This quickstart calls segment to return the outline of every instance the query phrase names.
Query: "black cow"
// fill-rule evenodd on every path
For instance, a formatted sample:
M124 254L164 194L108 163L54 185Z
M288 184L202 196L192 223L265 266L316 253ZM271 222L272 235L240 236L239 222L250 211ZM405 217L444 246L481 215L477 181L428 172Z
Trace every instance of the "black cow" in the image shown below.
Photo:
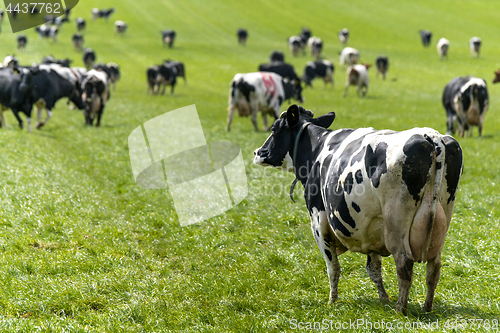
M16 70L9 68L0 68L0 103L3 107L0 113L2 126L5 126L5 122L2 113L4 109L8 108L12 109L21 129L23 128L23 122L19 115L20 111L27 115L28 129L31 132L31 115L33 104L32 94L33 84L33 78L38 75L39 71L38 67L34 67L20 68Z
M113 86L113 90L116 90L116 82L120 79L121 75L119 67L116 63L110 63L106 64L102 63L98 63L93 66L94 69L100 71L104 71L108 76L110 82Z
M420 30L419 32L420 34L422 43L424 47L428 47L430 45L432 36L432 32L427 30Z
M465 77L458 77L451 80L446 86L443 92L442 102L447 114L447 134L453 135L458 127L458 132L460 136L464 136L465 131L469 131L469 136L472 136L473 126L478 126L479 136L481 136L484 119L489 106L489 100L486 82L482 79L469 76Z
M52 56L47 56L43 58L41 64L56 64L60 65L64 67L70 67L72 60L68 58L64 59L56 59Z
M45 125L52 116L52 110L58 100L67 96L80 110L85 109L82 100L81 91L78 86L61 76L54 70L46 70L44 66L39 66L44 69L40 70L39 74L33 77L33 89L32 91L33 101L37 109L37 121L36 128L38 129ZM45 120L41 122L41 118L43 109L46 109L47 116Z
M93 50L89 48L85 48L83 52L83 61L87 70L90 70L93 66L96 59L96 55L94 51Z
M17 47L19 51L24 50L26 50L25 49L27 42L27 37L24 35L18 35L17 38Z
M159 66L150 66L147 70L146 72L147 76L148 89L147 90L148 93L151 92L151 94L155 95L158 93L159 89Z
M97 18L105 18L106 20L107 21L111 15L112 14L116 11L115 8L105 9L99 10L98 8L94 8L93 10L92 8L92 20L94 20Z
M164 30L161 32L162 36L162 40L164 45L167 44L169 48L172 48L176 35L176 32L173 30Z
M325 60L319 60L312 62L308 62L305 67L304 72L302 79L306 85L312 87L312 81L317 77L321 77L324 81L324 86L325 88L327 83L330 83L332 88L334 84L333 76L334 70L334 66L332 62Z
M295 80L299 81L299 78L294 70L293 66L290 64L280 62L276 63L277 62L272 62L268 64L260 64L258 70L261 72L272 72L280 75L284 78L288 78L291 81Z
M272 51L270 55L270 62L284 62L284 56L283 52L282 52L278 50L274 50L276 51Z
M248 37L248 31L246 29L242 28L241 28L237 30L238 43L244 45L246 44L246 41Z
M81 51L83 47L84 39L83 35L80 33L74 33L72 37L72 42L76 50Z
M310 29L306 27L303 27L299 36L306 42L311 38L312 34Z
M175 68L177 72L176 76L178 77L182 77L184 81L185 85L186 83L186 74L185 67L184 63L179 61L174 61L169 59L164 61L164 65L171 68Z
M82 18L78 18L77 17L76 22L77 29L79 32L85 30L86 28L86 21Z
M314 119L312 112L294 104L272 125L272 133L261 148L255 150L254 164L271 166L293 172L297 178L292 185L299 181L303 184L305 202L310 216L313 235L326 263L330 286L329 302L337 301L340 270L338 256L347 251L358 252L367 255L367 274L377 287L380 301L388 302L389 298L385 290L382 277L382 256L394 255L398 279L399 293L396 310L406 315L415 262L427 262L427 294L424 306L426 312L432 311L435 291L440 276L442 251L452 216L457 189L463 167L462 151L457 141L430 128L417 128L400 132L386 130L378 131L371 128L327 130L335 118L334 111Z
M387 57L385 56L380 56L376 58L377 76L379 75L377 74L382 74L384 80L385 80L387 71L389 66L389 62Z
M158 65L159 75L157 76L158 82L158 91L161 85L163 85L163 90L162 88L161 94L162 96L165 92L166 86L170 85L171 87L171 94L173 94L176 82L177 82L177 74L178 72L176 67L175 66L171 66L164 64L161 65Z

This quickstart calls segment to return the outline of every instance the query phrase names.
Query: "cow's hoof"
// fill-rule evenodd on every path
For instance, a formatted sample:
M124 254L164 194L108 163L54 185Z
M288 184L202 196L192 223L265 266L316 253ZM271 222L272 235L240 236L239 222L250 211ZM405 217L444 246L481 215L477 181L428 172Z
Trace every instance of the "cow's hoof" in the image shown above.
M432 312L433 310L433 305L431 304L425 303L424 306L424 310L427 312Z
M39 123L36 125L36 129L39 129L45 125L45 124L43 121L42 123Z
M386 295L387 296L383 296L379 298L380 302L384 304L388 304L390 301L389 297Z
M405 316L407 316L407 308L402 306L398 304L397 303L396 310L396 311L400 313Z

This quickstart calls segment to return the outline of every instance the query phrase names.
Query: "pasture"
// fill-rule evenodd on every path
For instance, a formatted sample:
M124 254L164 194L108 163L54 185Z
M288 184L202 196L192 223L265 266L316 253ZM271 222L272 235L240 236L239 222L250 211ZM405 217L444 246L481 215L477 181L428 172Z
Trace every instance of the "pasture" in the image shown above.
M0 57L15 53L22 65L40 62L45 55L74 59L72 66L83 66L81 55L70 44L77 16L86 18L85 46L95 49L98 62L117 62L123 74L106 107L100 128L85 126L82 111L69 110L64 99L58 103L48 124L39 131L19 130L11 111L5 113L8 129L0 129L0 332L294 332L292 323L333 321L333 325L358 320L409 324L438 322L441 331L485 331L471 326L470 319L500 320L500 167L500 85L492 85L493 71L500 69L500 25L497 2L484 0L402 1L254 1L82 0L71 14L71 22L62 26L57 43L39 39L33 28L24 32L29 38L25 52L16 52L16 40L5 18L0 35ZM440 100L444 87L453 77L471 75L486 79L491 99L482 137L458 138L464 152L464 170L443 254L443 266L433 312L425 313L422 308L425 297L425 265L416 263L407 318L396 313L397 281L393 257L383 258L385 286L392 302L386 305L379 303L376 289L365 271L366 256L350 252L340 256L341 273L338 301L332 306L327 305L329 288L325 264L312 235L300 184L295 191L296 204L288 198L293 175L253 165L253 151L262 145L269 133L254 132L250 119L235 117L229 134L226 130L227 103L230 81L236 73L254 72L275 48L282 51L300 76L307 61L314 60L310 54L291 57L285 40L306 26L325 42L322 57L335 63L335 87L324 89L321 80L313 81L314 89L304 88L304 107L319 115L335 110L337 117L330 129L367 127L398 130L428 126L446 132L446 116ZM207 141L230 141L241 146L249 184L249 196L240 204L224 214L184 228L179 225L170 195L164 190L142 190L133 181L126 139L133 129L148 120L169 111L195 103ZM346 99L342 97L346 70L337 64L341 46L336 33L346 26L351 31L348 45L359 49L361 61L373 64L378 55L388 55L390 63L386 81L376 77L374 66L369 70L370 88L366 98L358 98L352 86ZM146 94L146 68L169 58L186 63L187 86L180 80L173 95L153 96ZM110 20L91 21L91 8L117 7ZM441 36L450 40L449 60L440 61L435 45ZM467 44L472 36L481 36L483 43L480 58L472 59ZM161 29L176 29L177 37L172 49L161 45ZM429 29L434 33L429 49L422 46L418 30ZM235 31L242 26L250 32L246 46L238 45ZM114 20L124 20L130 27L122 37L114 33Z

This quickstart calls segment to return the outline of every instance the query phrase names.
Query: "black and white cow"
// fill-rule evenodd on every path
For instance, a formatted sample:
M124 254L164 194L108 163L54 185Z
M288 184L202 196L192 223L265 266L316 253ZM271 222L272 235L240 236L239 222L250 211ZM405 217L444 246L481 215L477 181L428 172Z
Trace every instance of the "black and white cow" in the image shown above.
M489 98L486 83L483 79L468 76L466 77L458 77L451 80L446 86L443 92L442 102L447 114L447 134L453 135L458 127L458 134L463 137L465 132L469 130L469 136L472 136L473 126L478 126L479 136L481 136L484 119L489 106Z
M126 31L128 27L128 24L123 21L119 20L115 22L115 32L119 34L124 34Z
M389 65L388 57L384 56L380 56L376 58L377 76L379 75L377 74L382 74L382 76L384 80L386 79L386 75Z
M17 58L13 55L9 55L4 58L3 65L4 68L9 68L13 69L18 67L19 64Z
M36 31L39 35L39 39L46 38L52 38L54 42L57 42L57 36L59 29L57 26L53 25L52 26L45 24L35 28Z
M100 126L101 118L106 104L110 97L109 86L109 79L104 71L91 70L86 73L86 77L82 83L81 87L83 91L82 98L84 105L84 112L86 124L92 126L96 116L97 116L96 128Z
M306 64L302 78L306 85L312 87L312 81L317 77L324 79L324 87L326 87L327 83L330 83L332 88L334 84L333 76L334 70L334 66L332 62L325 60L318 60L313 62L309 62Z
M323 46L323 43L321 39L317 37L312 37L308 39L308 47L310 48L312 56L318 59L322 50Z
M25 49L27 43L27 39L26 35L18 35L17 38L17 49L20 51L26 50Z
M289 48L293 56L296 56L297 54L300 50L304 51L306 45L302 38L299 36L293 36L288 38L288 42Z
M272 51L270 55L270 62L284 62L284 56L283 52L282 52L278 50L274 50L276 51Z
M241 28L237 30L237 33L238 43L242 45L245 45L248 37L248 32L246 29L242 28Z
M268 64L260 64L258 70L261 72L272 72L278 74L284 78L291 80L289 81L295 80L299 80L299 78L296 73L292 65L290 64L285 63L281 62L272 62Z
M80 33L74 33L72 37L72 42L76 50L81 51L83 48L84 38L82 34Z
M339 40L343 46L344 45L347 43L349 36L349 30L347 28L343 28L338 34Z
M176 32L173 30L166 29L168 30L164 30L160 33L162 34L162 39L163 45L167 44L169 48L172 48L176 36Z
M18 122L21 129L23 128L23 122L19 115L19 111L27 114L28 129L31 133L31 115L33 104L32 96L33 82L33 77L39 73L39 68L35 66L30 68L20 68L15 71L11 68L0 68L0 121L4 129L6 125L3 116L3 111L10 108L13 112Z
M469 46L472 57L476 57L477 58L479 56L481 44L482 43L481 38L477 37L472 37L469 42Z
M444 58L448 59L449 42L446 38L442 38L438 41L437 46L437 51L440 57L440 60L443 60Z
M161 65L151 66L147 69L146 74L147 74L148 92L150 92L154 95L158 94L162 85L163 87L161 94L164 95L166 88L166 86L171 85L171 94L173 94L176 82L177 82L177 74L178 72L176 66L167 66L164 64Z
M77 30L80 32L86 29L86 21L82 18L77 18L76 21Z
M399 292L396 310L406 315L410 288L412 284L414 262L427 262L427 295L424 305L425 311L432 311L435 290L440 276L442 251L452 215L458 185L462 171L462 151L457 141L430 128L417 128L400 132L385 130L379 131L371 128L328 130L335 117L333 112L313 119L312 112L293 104L273 125L271 134L262 147L255 151L254 163L263 166L271 166L293 172L304 187L305 202L310 215L312 232L326 263L330 286L329 302L337 301L340 270L338 256L346 251L359 252L367 255L367 273L377 288L380 301L388 303L389 299L383 284L381 264L381 256L393 255L398 278Z
M94 69L100 71L104 71L107 75L109 80L109 84L113 86L113 90L116 90L116 84L119 79L120 79L121 75L119 67L116 63L110 63L106 64L102 63L98 63L93 66Z
M305 44L306 43L312 35L312 33L310 29L306 27L303 27L299 36L301 37Z
M424 47L428 47L430 45L432 36L432 32L427 30L421 30L419 31L422 43Z
M358 50L351 47L346 47L341 51L340 58L340 65L345 66L343 65L347 65L350 66L358 63L360 55Z
M258 131L257 122L257 114L261 110L264 126L264 131L268 131L267 114L271 115L276 119L280 112L280 108L283 102L288 99L293 98L301 102L305 101L301 94L302 89L300 81L289 82L279 75L275 73L265 72L254 72L256 73L236 74L231 83L229 96L228 109L227 130L230 131L230 126L237 109L239 116L250 116L256 132Z
M68 58L64 59L56 59L52 56L47 56L42 59L41 64L46 64L44 65L53 64L57 64L64 67L70 67L70 65L72 62L72 60Z
M99 10L98 8L94 8L93 10L92 8L92 20L94 20L98 18L105 18L106 20L107 21L111 15L112 14L116 11L115 8L105 9Z
M93 68L94 63L96 59L96 55L94 51L93 50L89 48L85 48L83 52L83 61L87 70L89 70Z
M357 64L355 65L349 66L347 70L346 83L344 92L343 97L347 96L348 89L350 85L357 86L357 95L365 97L369 89L369 84L368 69L372 66L369 64Z

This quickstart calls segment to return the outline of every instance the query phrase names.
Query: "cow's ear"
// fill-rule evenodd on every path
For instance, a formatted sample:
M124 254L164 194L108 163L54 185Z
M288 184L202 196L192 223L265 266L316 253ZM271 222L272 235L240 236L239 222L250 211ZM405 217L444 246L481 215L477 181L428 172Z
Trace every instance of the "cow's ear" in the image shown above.
M294 126L298 123L300 116L299 108L296 104L292 104L288 109L286 113L287 122L290 128Z
M323 115L311 120L311 122L315 125L325 128L328 128L333 122L335 118L335 112L330 112L330 113Z

